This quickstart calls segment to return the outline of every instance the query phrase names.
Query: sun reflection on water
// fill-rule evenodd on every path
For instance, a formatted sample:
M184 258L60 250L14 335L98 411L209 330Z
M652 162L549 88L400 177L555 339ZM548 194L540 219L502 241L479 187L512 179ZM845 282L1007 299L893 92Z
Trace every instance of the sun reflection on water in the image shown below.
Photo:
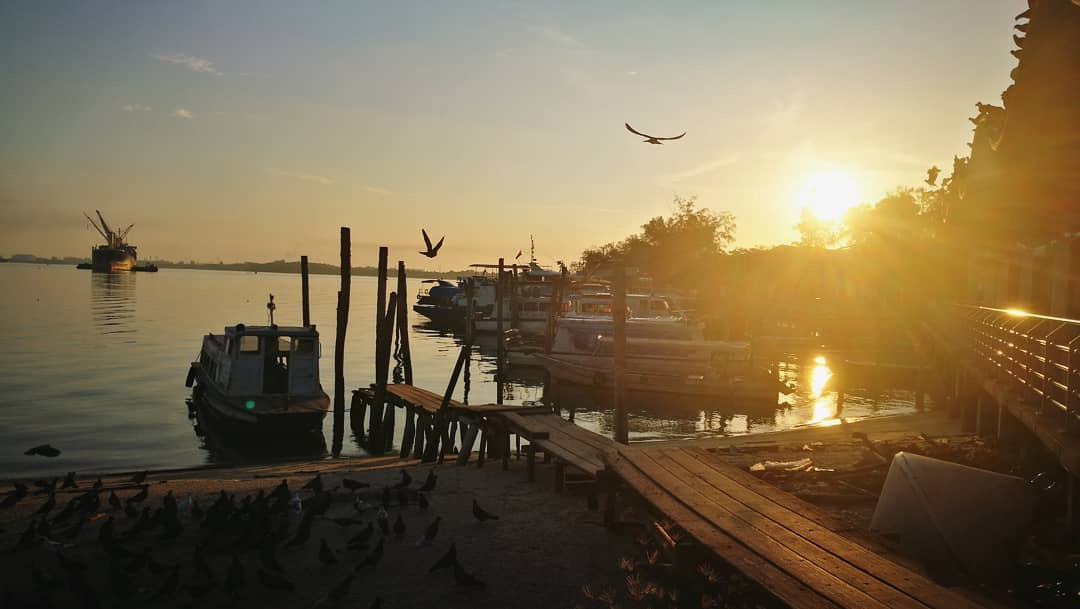
M813 361L814 365L810 374L810 396L813 401L811 417L807 424L819 426L830 426L838 424L842 421L836 417L836 399L835 394L827 396L822 395L827 383L833 375L827 364L825 356L816 356Z

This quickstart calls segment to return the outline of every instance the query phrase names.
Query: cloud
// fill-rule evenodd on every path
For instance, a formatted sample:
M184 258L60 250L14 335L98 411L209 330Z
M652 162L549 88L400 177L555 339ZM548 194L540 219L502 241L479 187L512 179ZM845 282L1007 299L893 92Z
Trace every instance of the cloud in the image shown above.
M530 29L549 41L559 46L574 48L584 48L585 45L572 36L561 30L553 27L545 26L531 26Z
M152 110L151 106L135 103L137 104L129 104L122 106L122 110L129 112L147 112Z
M192 119L194 115L191 111L181 108L177 108L172 114L173 117L185 119Z
M374 194L387 195L392 195L397 193L389 189L382 187L369 185L364 187L366 191Z
M739 154L729 154L695 166L680 172L665 175L663 178L668 181L674 181L696 177L703 174L709 173L726 166L734 164L740 160Z
M213 67L213 63L208 60L194 56L185 54L172 54L170 55L154 55L153 57L157 60L178 65L183 65L196 72L208 73L220 76L222 73Z
M318 175L292 172L277 170L270 170L273 174L298 180L317 183L319 184L326 185L333 183L332 179L327 177Z

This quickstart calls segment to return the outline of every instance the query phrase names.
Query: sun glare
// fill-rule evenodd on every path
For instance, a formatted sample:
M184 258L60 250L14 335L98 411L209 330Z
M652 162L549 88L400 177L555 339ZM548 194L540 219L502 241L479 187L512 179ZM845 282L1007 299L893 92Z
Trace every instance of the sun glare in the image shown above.
M822 220L835 221L840 219L846 211L857 204L856 182L851 175L842 171L821 171L809 176L805 181L799 195L799 204L810 211L813 215Z

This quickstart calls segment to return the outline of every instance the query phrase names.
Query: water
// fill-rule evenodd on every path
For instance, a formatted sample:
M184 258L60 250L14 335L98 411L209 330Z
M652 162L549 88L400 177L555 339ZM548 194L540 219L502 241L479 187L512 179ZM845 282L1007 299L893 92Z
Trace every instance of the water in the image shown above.
M165 269L155 274L95 274L65 266L1 264L0 332L6 345L0 356L0 478L33 476L73 470L98 472L325 456L330 439L332 416L326 417L324 436L312 445L296 447L267 446L256 452L231 446L208 429L195 430L186 405L185 376L206 332L221 332L225 325L266 323L266 296L273 292L277 306L275 321L283 326L300 323L300 279L295 275ZM835 394L821 389L829 374L826 362L784 365L783 376L800 390L777 405L631 403L630 438L637 441L763 432L809 424L837 424ZM347 389L368 385L374 377L375 278L354 276L345 364ZM415 385L443 391L461 344L459 338L422 323L410 312ZM333 386L333 344L338 276L311 276L311 314L322 338L321 380L330 394ZM605 408L606 397L588 389L557 388L563 406L577 406L576 423L610 437L613 429L612 413ZM488 403L496 401L494 341L481 341L470 364L469 403ZM900 392L873 399L849 394L842 415L847 420L911 410L911 396ZM543 372L513 370L504 390L506 404L545 399ZM56 459L23 456L24 449L47 441L64 452ZM343 455L364 454L347 429ZM411 280L408 301L413 302L420 281ZM460 382L454 399L464 399L465 385Z

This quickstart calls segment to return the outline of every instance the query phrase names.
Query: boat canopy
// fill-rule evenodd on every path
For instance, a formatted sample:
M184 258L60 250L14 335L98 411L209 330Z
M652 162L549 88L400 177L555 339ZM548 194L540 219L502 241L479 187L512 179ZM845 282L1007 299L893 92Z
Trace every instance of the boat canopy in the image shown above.
M246 326L242 324L225 327L224 334L229 337L244 335L255 336L305 337L318 338L318 334L315 325L305 326Z

